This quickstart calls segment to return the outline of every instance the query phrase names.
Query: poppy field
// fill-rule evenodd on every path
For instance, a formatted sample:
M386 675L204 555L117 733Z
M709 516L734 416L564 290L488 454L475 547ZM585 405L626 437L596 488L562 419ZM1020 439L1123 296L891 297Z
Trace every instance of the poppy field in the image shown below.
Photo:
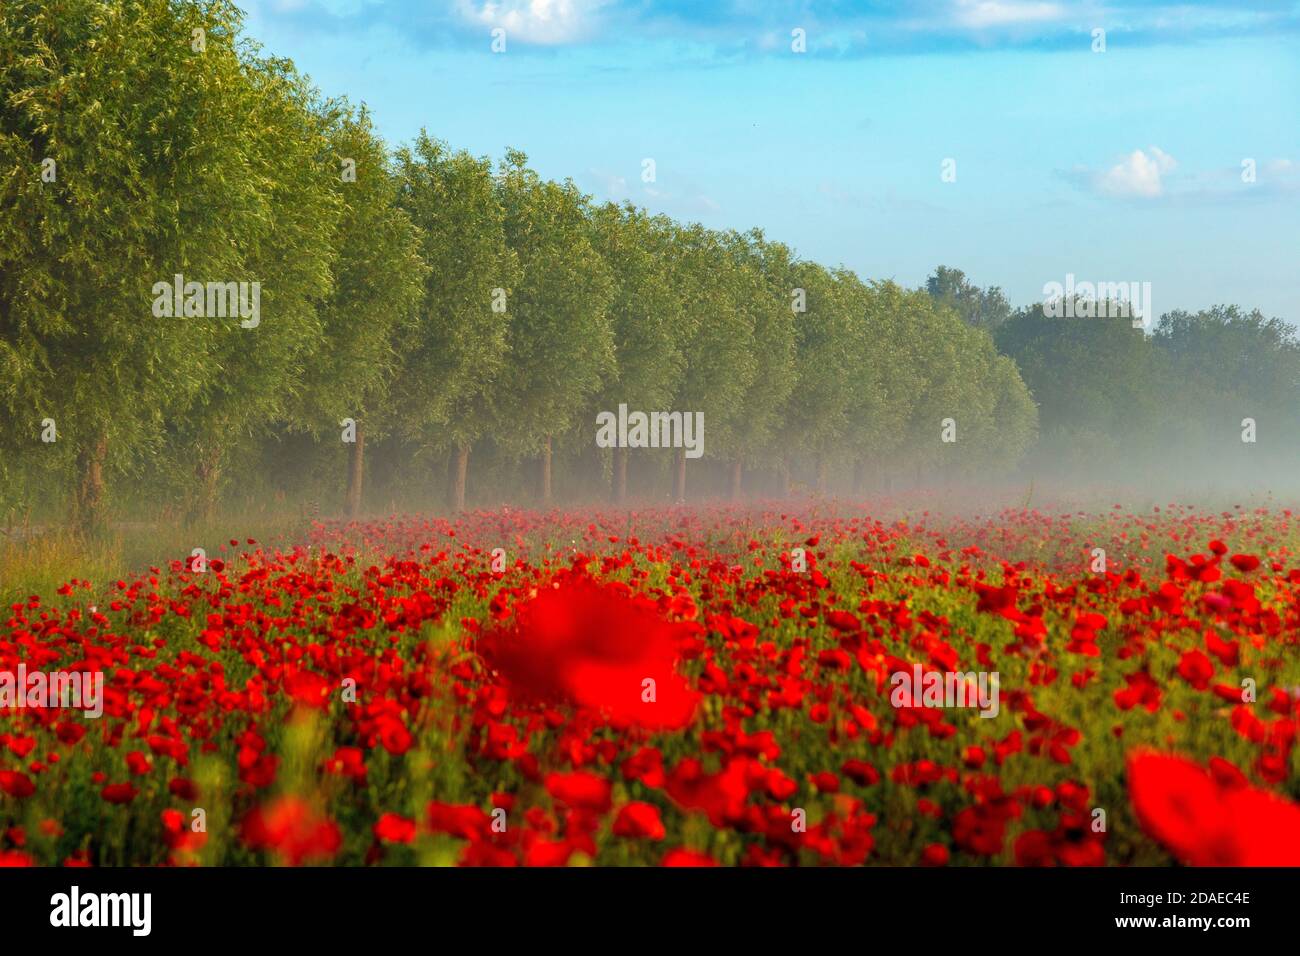
M927 866L1300 865L1294 744L1300 677L1300 520L1287 509L1161 507L1083 512L1013 509L978 518L810 501L766 506L532 512L511 510L314 524L299 542L270 544L246 536L208 547L204 564L181 554L110 583L78 580L7 607L0 631L0 668L103 673L102 717L55 705L0 709L0 862L10 865ZM987 676L997 704L982 710L898 688L898 675L935 674L960 687Z

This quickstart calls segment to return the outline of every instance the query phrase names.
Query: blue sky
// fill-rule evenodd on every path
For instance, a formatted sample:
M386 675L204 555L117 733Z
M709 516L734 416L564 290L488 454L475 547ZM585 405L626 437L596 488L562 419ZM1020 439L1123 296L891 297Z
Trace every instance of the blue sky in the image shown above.
M979 285L1001 285L1015 305L1039 300L1050 281L1149 281L1156 312L1232 302L1300 323L1300 2L1072 3L1047 0L907 0L897 3L760 0L386 0L242 0L248 32L274 54L290 57L325 92L368 104L386 138L400 144L424 125L432 135L479 155L501 156L507 145L523 149L542 176L571 179L597 199L628 199L653 211L719 228L760 228L807 258L916 286L940 263L961 268ZM492 52L493 29L504 29L505 52ZM795 29L804 30L806 53L791 50ZM955 160L956 181L942 181L944 160ZM654 159L655 182L641 179L645 159ZM1093 52L1096 29L1105 30L1105 52ZM1253 160L1255 182L1242 182L1246 160Z

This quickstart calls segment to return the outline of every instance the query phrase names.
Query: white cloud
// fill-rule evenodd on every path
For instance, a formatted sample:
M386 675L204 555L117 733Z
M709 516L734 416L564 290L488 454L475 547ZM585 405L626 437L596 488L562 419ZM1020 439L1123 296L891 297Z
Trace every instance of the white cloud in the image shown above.
M560 45L585 39L594 33L596 15L608 0L458 0L457 9L462 18L490 29L499 27L505 29L507 45L512 38L525 43L543 45Z
M1164 191L1163 176L1178 166L1173 157L1153 145L1148 152L1141 149L1135 150L1120 162L1096 178L1096 189L1107 195L1121 197L1154 198L1162 195Z
M1061 18L1066 12L1061 4L1042 0L957 0L953 13L954 19L962 26L975 29L1054 20Z
M588 170L588 177L597 183L603 199L619 202L629 198L630 194L626 177L612 173L602 169L592 168Z

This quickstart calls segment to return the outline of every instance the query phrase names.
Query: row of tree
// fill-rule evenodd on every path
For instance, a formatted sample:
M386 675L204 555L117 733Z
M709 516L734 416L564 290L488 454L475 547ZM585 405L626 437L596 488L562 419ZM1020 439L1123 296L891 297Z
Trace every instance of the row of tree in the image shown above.
M257 481L249 462L276 463L267 447L301 448L303 440L347 450L347 508L361 509L367 446L410 447L445 464L448 501L463 508L471 453L486 442L496 455L534 462L537 498L550 501L555 448L591 448L601 410L703 412L707 459L729 466L737 495L747 470L805 468L822 484L828 468L849 463L859 482L888 471L1011 468L1034 440L1037 410L1012 360L998 353L990 336L937 297L807 262L759 232L717 232L624 206L595 204L571 184L542 180L514 150L495 165L427 136L390 152L364 109L321 97L285 60L265 55L241 34L241 13L227 0L11 0L0 9L0 491L9 506L61 489L83 527L101 523L113 483L179 491L194 514L210 511L225 487ZM261 315L247 323L228 313L213 316L211 282L257 284ZM176 276L187 295L176 316L158 317L151 305ZM610 492L626 496L628 452L609 452ZM678 448L672 470L672 497L686 495L686 457Z

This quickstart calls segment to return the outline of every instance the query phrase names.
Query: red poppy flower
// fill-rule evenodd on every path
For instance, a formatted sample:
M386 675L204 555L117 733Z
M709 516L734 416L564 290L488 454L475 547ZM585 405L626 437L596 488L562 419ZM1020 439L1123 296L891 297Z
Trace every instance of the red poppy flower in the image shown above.
M647 803L634 801L622 806L613 826L613 832L619 836L629 838L647 838L655 840L665 839L666 831L657 807Z
M134 775L143 775L148 773L152 767L147 757L141 751L131 751L126 756L126 760L129 771Z
M1186 652L1181 657L1178 667L1178 672L1180 676L1197 690L1206 690L1215 672L1213 664L1208 656L1199 650L1194 649Z
M565 866L575 850L567 841L537 840L526 850L524 862L527 867L552 867Z
M1181 757L1145 752L1131 756L1128 763L1128 786L1134 809L1143 828L1184 864L1204 866L1300 866L1300 807L1270 792L1246 785L1233 779L1226 783L1214 774Z
M662 860L662 867L714 867L719 864L709 855L679 848L669 851Z
M207 842L207 833L203 831L195 831L188 825L186 816L180 811L173 808L162 810L161 818L164 842L172 851L193 851L202 847Z
M389 753L398 756L407 752L414 744L414 737L401 721L393 716L382 721L379 727L379 738L382 745Z
M101 797L107 802L115 804L126 804L131 802L140 791L129 783L107 784L101 791Z
M860 623L857 617L850 612L839 610L830 610L825 613L826 623L835 630L843 632L851 632L860 629Z
M876 768L869 763L859 759L853 758L846 761L841 767L841 771L856 783L862 786L873 785L880 780L880 775Z
M0 771L0 789L10 796L21 799L31 796L35 791L34 783L26 774L20 771Z
M251 849L271 851L285 863L294 866L307 862L328 860L332 858L342 844L342 835L338 826L332 821L316 812L303 799L293 796L285 796L256 808L245 817L241 830L243 841Z
M187 778L178 777L170 779L168 787L170 793L184 800L193 800L197 799L198 793L197 785L191 780Z
M305 707L315 709L323 709L328 707L333 686L328 680L315 672L295 668L287 671L285 683L287 693L292 700Z
M416 826L415 821L397 814L389 812L382 815L373 828L374 836L381 841L406 844L412 842L416 833Z
M947 865L950 858L950 854L948 848L941 844L933 843L928 845L923 849L921 859L922 865L934 867Z
M583 771L577 771L566 774L553 773L546 776L545 787L552 797L572 808L602 813L608 810L611 804L611 782L595 774Z
M691 758L684 759L675 767L665 782L665 789L669 796L683 808L704 810L714 826L720 827L736 822L742 817L749 792L748 778L751 766L758 768L765 782L766 774L761 766L747 758L734 758L724 770L714 774L705 774L698 760Z
M697 696L674 669L680 643L692 633L692 625L667 621L652 601L631 595L624 584L613 583L601 585L582 575L570 575L514 608L514 624L485 634L478 644L481 655L522 695L545 700L564 700L601 712L616 721L656 728L684 727L692 719Z
M426 807L426 822L429 829L434 832L449 834L460 839L473 840L480 838L488 831L490 824L489 816L480 808L472 805L456 805L433 801Z

